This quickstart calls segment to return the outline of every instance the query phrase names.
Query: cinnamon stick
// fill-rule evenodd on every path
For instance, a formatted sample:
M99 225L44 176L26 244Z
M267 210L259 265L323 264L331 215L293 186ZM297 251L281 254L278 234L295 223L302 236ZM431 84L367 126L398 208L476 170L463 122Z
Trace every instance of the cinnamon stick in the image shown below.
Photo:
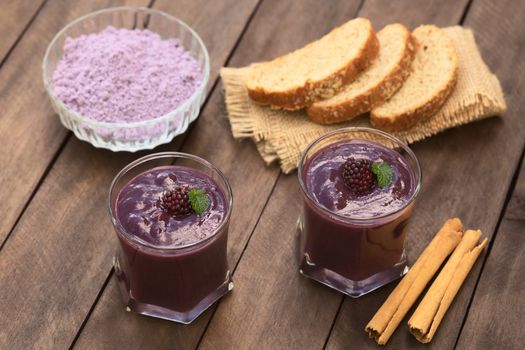
M467 230L459 244L408 322L410 332L414 335L417 340L423 343L427 343L431 341L445 314L477 258L487 243L487 239L478 244L481 235L481 231Z
M387 342L401 321L448 255L450 255L459 243L462 236L463 226L461 222L457 217L446 221L443 226L420 256L411 269L390 295L365 328L370 338L373 338L378 344L383 345Z

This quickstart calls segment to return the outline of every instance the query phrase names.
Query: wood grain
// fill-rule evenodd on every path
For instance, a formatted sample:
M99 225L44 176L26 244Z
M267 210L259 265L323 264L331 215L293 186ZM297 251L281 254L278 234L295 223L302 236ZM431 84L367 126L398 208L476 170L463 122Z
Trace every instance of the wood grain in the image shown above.
M28 25L33 17L45 1L45 0L22 0L18 1L3 1L1 5L0 18L0 33L2 33L2 40L0 40L0 61L2 61Z
M391 23L398 22L403 24L412 29L423 24L432 24L440 26L446 26L458 23L467 5L468 1L443 1L437 0L417 1L366 0L364 3L359 15L371 19L378 30Z
M520 175L495 239L480 279L465 323L457 345L457 349L521 349L525 341L525 334L521 329L523 315L525 311L525 304L523 300L523 292L525 288L525 280L523 274L525 270L525 240L523 236L525 229L525 161L521 167Z
M503 218L479 282L457 346L458 349L521 349L525 341L525 334L522 330L522 316L525 311L525 304L523 300L525 262L525 242L524 238L525 228L525 163L522 163L517 183ZM485 48L484 53L491 66L495 67L507 93L509 112L503 122L508 123L507 116L516 121L507 127L508 136L516 133L517 138L521 137L521 149L517 141L513 154L523 149L525 123L522 121L525 110L523 103L525 92L525 82L523 78L525 71L525 33L513 30L514 26L522 23L525 16L525 4L510 1L494 2L476 0L466 20L467 24L477 29L486 28L478 36L478 42ZM512 147L512 140L500 139L501 144L508 144L505 148ZM492 199L486 192L484 197L489 203ZM488 183L479 189L485 192L485 188L490 187ZM509 156L504 153L498 153L505 158ZM496 166L492 172L501 171ZM496 47L496 43L506 43ZM486 213L491 210L487 206Z
M512 29L522 21L525 14L522 9L517 9L512 1L495 3L474 0L467 16L465 25L473 28L482 56L501 81L506 94L509 111L501 118L495 118L447 131L428 140L415 144L413 148L422 165L424 179L421 193L410 228L408 242L408 254L411 262L416 258L445 219L454 216L459 216L468 228L480 228L490 239L493 233L500 215L507 191L523 148L525 139L525 121L522 117L524 112L521 102L524 91L520 77L523 71L523 50L515 50L523 44L523 33L517 33ZM392 287L389 286L358 300L346 299L337 320L327 348L338 349L347 347L351 344L358 344L360 348L376 348L375 344L366 338L363 328L388 295ZM478 261L448 312L430 347L440 349L452 348L456 341L481 265ZM388 343L393 348L413 348L422 346L407 332L406 323L413 309ZM496 43L505 43L494 50ZM448 12L448 7L443 4L443 10ZM450 18L452 23L460 17ZM504 11L510 12L503 16ZM412 15L407 11L406 16Z
M0 254L0 282L2 286L0 298L0 348L27 348L33 346L43 348L62 348L70 345L111 270L111 257L116 244L106 209L106 199L109 183L118 170L133 159L144 154L114 153L96 149L71 137ZM217 78L217 68L224 63L255 6L256 0L237 6L237 17L228 19L228 27L223 31L224 37L209 50L211 59L216 62L211 77L211 82ZM209 18L219 17L232 7L234 1L225 1L204 5L205 1L185 1L158 3L172 13L176 13L199 32L205 41L213 41L216 29L201 19L200 26L194 24L191 17L175 9L197 7L206 11L188 11ZM106 328L113 334L114 328Z
M16 47L0 71L0 109L2 113L0 120L0 139L2 143L0 150L0 162L3 168L0 174L0 197L5 199L2 209L2 220L0 220L0 242L4 241L24 207L41 177L67 134L67 130L62 127L49 102L42 83L41 63L47 46L55 34L70 21L89 12L107 7L119 5L146 5L148 0L103 0L76 2L61 0L49 0Z

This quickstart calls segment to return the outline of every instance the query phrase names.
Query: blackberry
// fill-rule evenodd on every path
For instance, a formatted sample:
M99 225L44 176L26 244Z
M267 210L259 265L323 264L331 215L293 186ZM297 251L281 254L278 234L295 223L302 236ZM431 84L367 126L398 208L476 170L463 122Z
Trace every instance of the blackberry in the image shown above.
M362 159L356 159L351 157L346 160L342 168L342 174L343 180L347 187L349 187L352 192L357 195L364 195L372 191L375 183L375 179L371 169L372 162L370 160Z
M190 213L192 209L190 203L187 189L182 187L178 187L172 191L168 191L164 193L161 200L161 204L164 210L171 214L175 216L182 216L186 215Z

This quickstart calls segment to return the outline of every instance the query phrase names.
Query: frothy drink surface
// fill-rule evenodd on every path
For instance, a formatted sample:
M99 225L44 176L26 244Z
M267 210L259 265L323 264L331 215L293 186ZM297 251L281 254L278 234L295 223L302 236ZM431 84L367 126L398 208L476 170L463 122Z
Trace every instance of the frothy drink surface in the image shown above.
M370 141L357 140L353 141L345 141L333 144L322 149L312 156L307 165L304 175L304 181L307 190L317 203L330 211L348 218L363 219L373 218L394 212L406 205L407 201L411 198L415 188L415 181L411 170L403 157L397 152ZM372 192L363 196L353 194L346 186L341 175L342 166L349 156L359 159L365 159L375 162L386 162L391 166L393 174L392 183L388 186L382 189L376 186Z
M166 166L152 169L133 178L120 192L116 204L116 216L123 228L130 234L151 245L158 247L173 248L185 246L201 241L211 236L222 223L226 214L226 203L224 194L211 177L197 170L178 166ZM169 214L161 207L161 197L167 191L175 189L177 187L187 187L191 189L206 190L210 203L208 208L201 216L194 213L181 217L177 217Z

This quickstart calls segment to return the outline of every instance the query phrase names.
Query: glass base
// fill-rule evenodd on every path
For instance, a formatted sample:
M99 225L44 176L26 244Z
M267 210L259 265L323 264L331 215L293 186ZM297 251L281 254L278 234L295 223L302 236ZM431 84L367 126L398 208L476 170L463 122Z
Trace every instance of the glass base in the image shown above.
M358 281L348 279L328 269L316 265L308 259L307 253L300 262L299 272L304 276L310 278L347 295L356 298L366 294L401 277L407 273L409 269L405 257L397 264L385 271L380 272L365 279Z
M139 302L133 298L131 291L127 287L126 283L121 274L117 270L116 276L119 286L121 296L123 301L126 306L126 311L163 319L184 324L189 324L193 321L219 299L233 289L233 283L229 270L225 282L201 301L200 303L190 310L180 312L159 306ZM116 269L118 269L118 260L114 258L113 263Z
M409 270L404 250L400 261L387 270L382 271L363 280L351 280L329 269L316 265L309 257L307 253L303 253L304 242L302 240L304 239L302 221L299 217L296 227L296 232L298 240L299 250L299 271L301 275L314 280L345 294L353 298L357 298L381 287L405 275Z

